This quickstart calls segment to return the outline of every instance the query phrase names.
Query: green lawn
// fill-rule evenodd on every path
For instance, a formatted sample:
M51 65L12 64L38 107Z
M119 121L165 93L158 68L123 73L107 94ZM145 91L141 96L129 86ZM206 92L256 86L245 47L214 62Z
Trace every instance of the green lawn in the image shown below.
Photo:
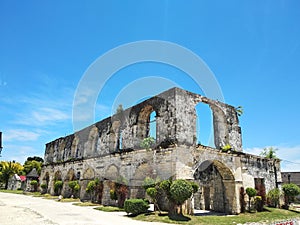
M117 212L124 211L124 209L118 207L110 206L101 206L94 208L94 209L107 212Z
M22 190L10 190L0 189L0 192L8 193L19 194L23 194L24 191Z
M254 222L266 222L270 223L276 221L280 221L289 219L294 218L300 218L300 213L294 212L288 210L269 208L266 207L266 211L262 212L252 213L244 213L239 215L221 216L188 216L170 219L166 212L164 215L158 215L153 213L147 214L142 214L133 218L137 220L149 221L154 222L161 222L177 224L195 225L196 224L200 225L204 224L217 225L224 225L241 223Z
M73 205L80 206L100 206L100 204L98 204L90 202L75 202L77 203L73 203Z

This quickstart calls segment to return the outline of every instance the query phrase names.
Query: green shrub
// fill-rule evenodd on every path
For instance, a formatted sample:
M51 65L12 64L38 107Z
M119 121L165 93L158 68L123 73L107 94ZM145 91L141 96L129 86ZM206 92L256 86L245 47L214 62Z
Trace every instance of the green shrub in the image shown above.
M193 193L196 193L199 189L199 185L194 182L190 182L191 185L193 189Z
M220 149L224 152L226 152L232 149L231 145L229 144L227 144Z
M32 180L30 183L30 184L33 188L33 191L37 191L38 183L38 181L36 180Z
M47 188L47 184L43 183L39 186L43 189L46 189Z
M156 184L155 180L149 177L146 177L143 182L143 187L145 190L151 187L155 187L155 182Z
M75 190L76 192L80 190L80 185L77 183L74 188L74 192Z
M147 137L146 139L145 137L140 145L141 147L147 150L147 151L151 149L151 148L155 143L155 139L152 137Z
M30 185L35 186L38 184L38 181L34 180L33 179L30 183Z
M54 185L54 190L56 194L60 194L60 192L63 186L63 182L59 180L55 182Z
M282 185L282 189L284 193L285 197L285 202L286 206L290 204L290 202L294 200L294 197L300 194L300 190L299 186L295 185L297 184L291 183L290 184L286 184Z
M270 190L267 194L267 201L269 206L277 208L275 207L279 206L279 202L281 194L280 190L277 188Z
M157 193L158 193L157 189L153 187L149 187L146 191L147 195L153 200L151 201L155 201L152 199L155 199L157 197Z
M117 194L115 190L111 189L110 192L110 196L111 200L117 200L118 199Z
M142 199L129 199L125 201L124 205L124 209L127 214L131 213L131 214L135 215L139 215L139 214L147 212L148 208L149 208L149 204Z
M254 199L255 208L258 212L262 212L263 210L263 201L261 196L255 196Z

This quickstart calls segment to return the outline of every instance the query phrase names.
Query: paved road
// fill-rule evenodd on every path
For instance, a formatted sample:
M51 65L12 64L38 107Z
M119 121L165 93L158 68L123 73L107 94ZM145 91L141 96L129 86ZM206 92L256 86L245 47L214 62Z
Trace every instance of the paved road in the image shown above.
M94 210L93 207L81 207L72 205L72 203L58 202L51 200L35 197L15 194L11 194L0 192L0 225L30 225L34 224L45 225L114 225L123 224L132 225L161 225L164 223L160 223L136 221L126 217L124 212L113 212L113 213Z

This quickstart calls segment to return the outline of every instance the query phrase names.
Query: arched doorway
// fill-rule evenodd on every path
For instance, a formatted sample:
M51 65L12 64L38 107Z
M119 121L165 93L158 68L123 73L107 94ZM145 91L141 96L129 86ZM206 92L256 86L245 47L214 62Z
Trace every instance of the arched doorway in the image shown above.
M221 162L217 160L206 160L199 165L196 170L194 174L194 179L199 185L199 190L194 196L194 205L195 209L212 210L212 211L228 213L229 214L235 214L234 210L236 207L235 180L233 175L230 169L225 165Z

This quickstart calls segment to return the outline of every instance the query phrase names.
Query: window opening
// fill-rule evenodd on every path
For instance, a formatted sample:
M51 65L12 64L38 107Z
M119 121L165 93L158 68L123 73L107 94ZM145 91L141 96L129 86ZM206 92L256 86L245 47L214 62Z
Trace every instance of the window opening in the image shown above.
M150 128L149 133L149 137L153 137L156 141L156 113L154 110L150 115L149 130Z
M214 133L213 124L212 111L209 106L209 105L202 103L200 103L195 106L197 116L196 123L197 140L196 144L199 144L215 148L214 139Z

